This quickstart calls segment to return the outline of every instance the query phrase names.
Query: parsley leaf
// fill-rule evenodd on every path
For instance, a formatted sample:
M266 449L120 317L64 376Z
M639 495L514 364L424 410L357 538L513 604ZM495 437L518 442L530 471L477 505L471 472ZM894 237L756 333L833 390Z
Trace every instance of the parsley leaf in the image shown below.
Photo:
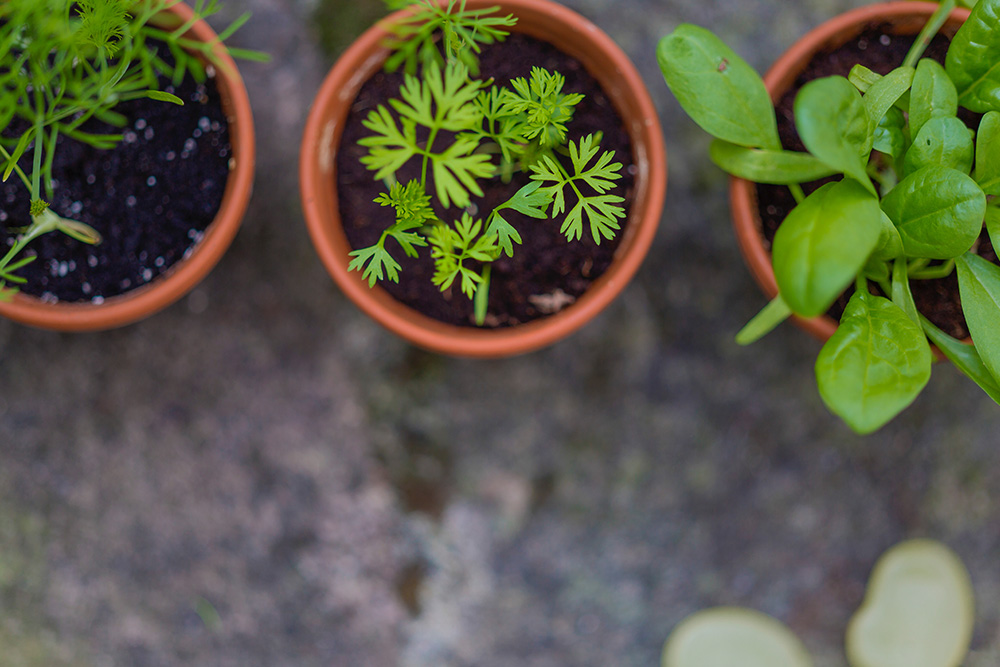
M605 194L614 186L613 181L620 179L621 163L610 163L614 156L613 150L604 152L591 167L586 166L601 151L594 134L583 137L579 142L569 142L569 150L573 171L571 176L552 156L546 156L530 168L534 172L531 178L542 183L553 183L542 188L553 196L553 216L557 216L566 211L566 188L576 195L577 201L562 223L561 232L570 240L581 239L583 232L583 220L586 215L594 242L600 244L602 238L611 239L620 227L618 220L625 217L624 208L617 205L625 200L621 196ZM593 195L584 195L579 186L582 182L599 194Z

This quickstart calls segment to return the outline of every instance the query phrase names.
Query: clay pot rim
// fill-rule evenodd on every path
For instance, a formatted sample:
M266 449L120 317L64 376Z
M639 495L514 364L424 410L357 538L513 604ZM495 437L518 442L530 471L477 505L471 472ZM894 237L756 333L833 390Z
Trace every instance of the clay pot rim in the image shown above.
M461 357L495 358L525 353L550 345L588 323L620 293L638 269L652 243L662 211L667 173L664 140L656 110L645 84L626 54L598 27L575 12L547 0L468 0L468 7L499 6L502 14L512 13L519 19L515 31L548 41L578 60L596 77L623 118L631 138L637 167L636 190L627 227L612 265L577 302L556 314L514 327L490 330L444 324L400 303L379 286L370 289L359 272L347 272L349 247L340 225L334 183L334 150L350 105L361 85L380 67L388 53L380 44L388 34L383 26L404 13L391 14L361 35L340 57L324 81L307 120L300 159L301 194L307 226L318 255L337 285L362 311L399 336L424 349ZM594 72L599 63L609 64L610 72L602 76Z
M255 164L255 139L252 113L248 94L235 62L220 44L213 51L223 65L216 68L216 82L229 123L230 141L232 148L231 166L219 211L189 255L151 282L121 295L107 298L103 303L79 302L50 303L19 292L11 302L0 302L0 315L37 328L77 332L103 330L124 326L145 318L171 305L195 287L220 260L237 234L248 205L253 184ZM204 20L197 20L187 34L203 42L210 42L218 38L215 32ZM166 9L185 23L193 17L193 10L185 4L176 4Z
M775 104L816 53L829 47L844 43L872 22L890 23L906 17L916 16L929 18L936 8L935 4L919 1L906 1L875 4L855 9L839 15L808 32L779 57L763 77L765 85ZM763 247L760 231L761 225L756 210L755 183L736 177L730 177L729 192L734 228L741 251L754 278L769 300L778 294L770 253ZM804 318L792 315L792 320L802 328L822 341L829 340L839 323L827 314L812 318ZM956 8L950 14L948 23L963 22L969 17L970 9Z

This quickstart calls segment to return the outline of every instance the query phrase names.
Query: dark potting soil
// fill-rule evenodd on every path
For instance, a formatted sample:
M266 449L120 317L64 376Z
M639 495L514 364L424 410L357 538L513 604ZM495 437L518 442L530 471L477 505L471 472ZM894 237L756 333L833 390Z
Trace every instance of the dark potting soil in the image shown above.
M219 209L228 176L231 153L227 123L213 78L199 85L188 77L179 87L162 86L185 101L184 107L146 99L124 102L115 109L129 120L124 128L115 128L90 120L83 127L94 133L123 133L123 140L112 150L99 150L61 136L53 167L55 186L51 209L59 215L88 224L101 233L102 243L91 246L59 233L45 234L30 243L24 253L39 258L17 272L29 281L19 289L48 301L100 301L149 283L181 259L197 244ZM0 236L10 248L18 231L29 224L29 191L18 178L13 177L0 187Z
M794 125L793 102L798 90L809 81L821 77L837 75L846 76L855 64L860 63L883 76L902 64L916 36L900 36L888 34L888 25L873 25L854 39L837 48L817 54L776 106L779 136L786 150L805 151ZM968 330L962 312L955 272L943 279L911 281L911 287L918 310L945 332L959 339L968 337ZM757 184L756 189L765 245L768 249L779 226L795 205L795 201L787 187ZM951 40L937 34L923 55L943 63ZM991 261L998 261L985 230L980 238L976 253ZM853 285L832 306L828 314L838 320L853 291ZM980 116L960 108L959 115L972 129L978 127ZM807 195L833 178L802 184Z
M486 327L505 327L527 322L558 311L579 297L610 265L626 226L624 218L614 240L595 244L585 220L583 239L569 243L559 231L560 221L540 221L512 212L506 219L519 231L524 244L514 246L514 258L504 255L492 265ZM564 92L585 94L585 100L578 105L569 128L569 139L576 141L589 133L603 132L602 149L615 151L614 161L622 163L622 176L612 193L623 197L627 216L633 193L635 169L630 140L617 112L595 79L580 64L548 43L512 33L505 42L484 48L480 58L482 77L491 77L502 86L515 77L529 77L532 65L563 73L566 78ZM379 72L364 84L355 101L346 124L337 155L337 183L340 200L340 213L348 240L354 249L372 246L394 221L392 209L372 202L387 187L373 178L374 173L359 162L366 150L356 142L372 133L361 125L369 112L399 94L404 75ZM430 281L435 269L428 248L419 248L420 258L408 258L392 240L386 248L402 266L399 284L384 279L381 284L394 298L432 318L455 325L474 326L472 303L455 284L444 294ZM497 179L482 183L485 196L473 199L471 213L478 219L485 218L489 212L530 181L525 174L516 174L508 185ZM420 176L416 159L397 175L401 183ZM442 219L449 223L461 217L461 209L437 210ZM568 210L576 201L567 197Z

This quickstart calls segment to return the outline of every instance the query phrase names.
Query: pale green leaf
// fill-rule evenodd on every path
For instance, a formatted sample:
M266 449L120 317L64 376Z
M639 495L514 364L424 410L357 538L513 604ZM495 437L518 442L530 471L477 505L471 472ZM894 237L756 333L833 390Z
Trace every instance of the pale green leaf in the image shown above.
M662 657L662 667L812 667L812 662L802 643L784 624L765 614L749 609L730 607L719 607L701 611L688 617L673 630L665 645Z
M846 646L851 667L955 667L963 663L969 648L974 624L974 598L969 574L961 561L950 549L935 541L921 539L904 542L887 551L876 564L869 581L864 602L848 625Z

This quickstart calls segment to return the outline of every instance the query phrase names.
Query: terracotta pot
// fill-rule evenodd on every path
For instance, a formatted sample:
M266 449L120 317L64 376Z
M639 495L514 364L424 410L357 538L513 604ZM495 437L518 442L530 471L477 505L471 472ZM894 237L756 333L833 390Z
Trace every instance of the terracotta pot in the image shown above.
M506 329L488 330L444 324L400 303L380 287L370 288L360 272L348 272L350 246L341 226L336 188L335 156L346 117L361 85L381 67L388 53L381 45L387 34L378 24L366 32L342 55L323 84L310 112L303 139L300 167L302 201L308 229L321 260L337 284L357 306L388 329L422 348L457 356L498 357L519 354L547 346L569 335L593 318L619 294L637 270L653 240L662 211L666 182L666 154L656 111L642 80L629 59L603 31L571 10L547 0L467 0L470 8L499 6L501 15L514 14L518 21L515 31L547 41L581 62L598 81L622 117L630 137L638 171L635 177L635 197L613 265L572 305L554 315Z
M933 3L921 2L892 2L867 6L842 14L807 33L777 60L763 78L772 99L777 103L812 59L817 52L837 48L855 37L871 24L891 24L891 33L899 35L917 35L938 5ZM757 206L756 186L753 182L733 177L730 181L730 199L735 232L746 263L755 279L769 299L778 293L770 253L764 246ZM792 318L798 325L821 340L827 340L837 328L838 322L826 314L813 318ZM942 30L945 34L953 35L969 16L969 9L955 9Z
M235 63L222 47L218 46L215 53L224 65L217 68L216 81L228 121L232 148L231 169L219 211L192 252L150 283L118 296L110 297L100 304L85 302L63 303L47 303L35 297L20 293L10 302L0 302L0 315L36 327L64 331L86 331L108 329L126 325L147 317L170 305L185 295L206 276L221 258L236 235L249 201L253 182L255 158L255 142L253 121L248 95ZM187 35L207 43L216 39L217 35L205 21L196 21ZM178 25L189 20L194 12L187 6L179 3L168 10Z

